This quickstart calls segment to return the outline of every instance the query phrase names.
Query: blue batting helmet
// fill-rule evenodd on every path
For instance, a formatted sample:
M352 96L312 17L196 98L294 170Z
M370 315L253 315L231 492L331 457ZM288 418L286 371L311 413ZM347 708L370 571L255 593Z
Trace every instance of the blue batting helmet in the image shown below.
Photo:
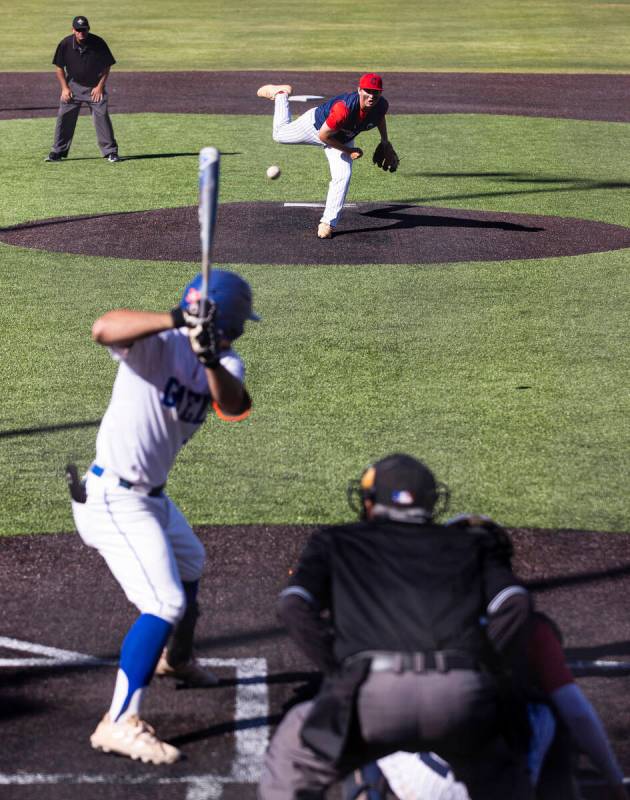
M241 336L244 330L244 324L246 320L259 321L260 317L252 309L252 292L249 283L237 274L229 271L213 269L210 273L208 287L208 297L216 303L217 311L216 323L219 330L230 342ZM185 288L181 302L180 307L187 309L193 304L198 303L201 297L202 276L200 272Z

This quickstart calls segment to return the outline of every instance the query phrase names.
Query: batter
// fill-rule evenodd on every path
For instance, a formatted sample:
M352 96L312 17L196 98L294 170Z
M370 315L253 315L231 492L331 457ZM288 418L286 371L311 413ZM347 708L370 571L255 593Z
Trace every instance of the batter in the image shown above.
M362 132L376 127L380 133L382 149L387 148L395 158L395 166L389 170L394 171L399 161L389 141L385 116L388 110L388 102L382 95L382 77L371 72L361 77L356 91L335 96L321 105L306 112L292 122L289 106L289 96L292 92L291 85L263 85L257 92L258 96L274 100L273 140L283 144L309 144L323 147L329 164L331 178L326 199L326 205L318 227L317 236L322 239L330 239L340 219L351 179L353 162L363 156L363 151L354 144L355 137Z
M192 655L193 634L198 613L196 597L205 557L204 548L180 510L164 491L168 473L180 448L192 437L212 409L221 420L241 420L249 414L251 401L244 385L244 364L231 345L243 333L245 321L260 319L253 311L250 285L234 272L213 270L209 283L210 310L200 317L201 274L186 287L180 306L170 312L160 313L119 309L108 312L93 323L92 334L97 343L107 346L119 366L110 402L97 435L96 456L82 485L72 485L72 509L77 529L84 542L100 552L120 586L141 614L124 638L111 706L90 738L94 748L157 764L175 762L181 755L176 748L160 740L140 716L141 701L153 674L176 678L198 686L217 684L217 677L202 670Z

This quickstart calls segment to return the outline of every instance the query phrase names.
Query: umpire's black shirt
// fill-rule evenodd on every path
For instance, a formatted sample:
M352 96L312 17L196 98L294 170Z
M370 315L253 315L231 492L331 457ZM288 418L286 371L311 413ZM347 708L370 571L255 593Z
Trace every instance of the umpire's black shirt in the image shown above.
M55 66L65 69L66 77L84 86L93 87L97 85L105 70L116 62L106 42L99 36L89 33L84 42L80 46L73 34L64 38L57 47L52 62Z
M485 615L499 615L505 600L527 593L514 576L502 543L493 533L477 528L431 524L419 525L380 520L323 529L315 533L308 542L288 588L282 592L281 598L299 607L298 598L320 614L328 609L331 615L330 647L337 665L349 656L365 650L382 650L402 652L448 650L464 651L475 657L481 657L486 639L479 619ZM319 645L325 649L326 643L322 638Z

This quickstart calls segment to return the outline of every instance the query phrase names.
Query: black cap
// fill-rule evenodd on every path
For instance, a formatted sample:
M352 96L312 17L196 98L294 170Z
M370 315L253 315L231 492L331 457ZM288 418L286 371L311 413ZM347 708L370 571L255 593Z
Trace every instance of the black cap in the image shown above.
M404 454L392 454L368 467L361 477L360 484L364 497L371 499L376 505L398 508L422 508L429 512L433 510L438 498L438 487L435 479L428 467L414 457Z
M88 19L84 16L76 16L72 22L72 29L79 31L87 31L90 27Z

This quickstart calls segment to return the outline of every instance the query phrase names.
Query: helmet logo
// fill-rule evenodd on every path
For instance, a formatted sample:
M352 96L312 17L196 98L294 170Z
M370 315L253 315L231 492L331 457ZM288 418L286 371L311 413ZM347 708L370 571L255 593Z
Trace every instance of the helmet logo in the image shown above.
M198 303L201 299L201 293L199 289L195 287L191 286L188 291L185 298L185 302L188 304L194 303Z
M410 506L414 504L414 498L412 494L407 490L399 490L392 493L392 502L397 505L401 505Z

